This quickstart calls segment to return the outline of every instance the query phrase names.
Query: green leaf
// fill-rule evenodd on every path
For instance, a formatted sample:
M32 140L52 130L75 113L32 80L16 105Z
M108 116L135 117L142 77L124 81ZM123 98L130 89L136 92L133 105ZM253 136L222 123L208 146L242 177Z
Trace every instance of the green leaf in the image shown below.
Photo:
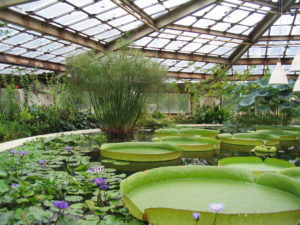
M90 211L95 212L96 208L95 210L95 205L94 201L90 200L86 200L85 203L87 207L88 207Z
M246 106L250 106L254 104L255 102L255 96L250 96L252 95L244 97L243 98L239 103L239 105L244 107Z
M58 220L56 225L78 225L78 219L76 217L68 215L61 215Z
M4 171L0 171L0 178L6 178L8 174L6 174L8 173Z
M65 200L71 202L78 202L82 200L84 198L81 196L69 196L65 197Z
M14 212L13 211L9 211L7 212L0 212L0 225L5 225L10 224L13 219L14 215Z

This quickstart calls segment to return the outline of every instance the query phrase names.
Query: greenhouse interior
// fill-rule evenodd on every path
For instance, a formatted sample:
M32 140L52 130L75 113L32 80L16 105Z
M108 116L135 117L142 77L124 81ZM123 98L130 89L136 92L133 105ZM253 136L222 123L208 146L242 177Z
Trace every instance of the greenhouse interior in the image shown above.
M300 0L0 0L0 225L300 225Z

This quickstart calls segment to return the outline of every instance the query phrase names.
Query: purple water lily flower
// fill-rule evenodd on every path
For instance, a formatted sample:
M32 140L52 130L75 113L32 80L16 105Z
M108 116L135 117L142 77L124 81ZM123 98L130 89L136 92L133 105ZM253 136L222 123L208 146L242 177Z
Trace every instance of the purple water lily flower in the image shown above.
M20 150L19 155L24 156L28 154L28 152L26 151L21 151Z
M12 154L16 154L17 152L17 150L11 150L10 153Z
M43 165L46 163L46 160L41 160L37 161L38 164Z
M107 184L102 184L101 186L100 184L100 189L104 190L108 190L109 189L109 185Z
M12 183L14 184L11 184L11 187L14 189L18 188L19 186L20 185L16 183Z
M216 212L216 213L221 211L224 210L225 206L223 203L211 203L209 206L211 211Z
M97 185L95 186L100 186L106 184L106 178L97 178L93 179L93 182Z
M199 221L201 214L197 212L193 212L192 214L193 218L195 221Z
M73 149L72 147L68 146L69 147L65 147L65 150L70 151Z
M61 209L65 209L69 208L69 204L65 201L54 201L53 204L56 208Z

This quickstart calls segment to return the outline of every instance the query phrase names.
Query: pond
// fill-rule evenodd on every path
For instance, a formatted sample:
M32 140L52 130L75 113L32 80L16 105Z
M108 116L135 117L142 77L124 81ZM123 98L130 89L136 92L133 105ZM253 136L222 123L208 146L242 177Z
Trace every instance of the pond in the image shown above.
M175 165L216 165L219 159L230 156L245 156L254 155L252 153L223 150L217 153L201 156L201 158L185 158L157 163L138 163L113 160L102 158L99 153L99 145L106 141L101 133L94 135L81 135L63 136L55 138L43 139L28 143L16 149L0 153L0 225L14 224L12 225L30 224L51 225L49 224L64 225L68 224L77 225L132 225L147 224L132 217L123 205L122 196L119 189L119 185L122 179L135 172L152 168ZM300 146L282 147L276 157L299 165ZM149 141L153 136L153 132L143 131L134 136L136 141Z

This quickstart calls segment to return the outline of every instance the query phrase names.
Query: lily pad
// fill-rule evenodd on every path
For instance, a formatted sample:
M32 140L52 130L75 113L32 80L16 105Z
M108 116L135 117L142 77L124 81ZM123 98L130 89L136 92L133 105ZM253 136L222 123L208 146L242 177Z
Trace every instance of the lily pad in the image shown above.
M199 135L203 137L210 137L215 138L219 133L219 131L215 130L208 129L192 128L163 128L155 130L155 134L157 137L172 136L192 136Z
M278 136L273 135L269 134L263 134L255 132L252 132L248 133L237 133L232 135L227 133L219 134L218 137L220 139L221 143L231 144L232 145L249 146L266 145L271 146L278 145L280 137Z
M281 174L292 178L300 182L300 167L292 167L294 168L290 168L284 169L280 171L279 170L279 174Z
M230 157L219 160L218 165L221 166L247 169L251 171L252 171L253 175L256 176L262 173L267 172L276 172L281 170L285 168L295 167L295 165L287 161L273 158L269 158L263 161L261 158L257 157Z
M192 216L192 212L200 212L201 216L197 224L202 225L213 224L216 215L208 208L211 203L221 202L225 205L225 209L217 214L217 225L247 224L256 225L286 225L297 224L300 219L300 188L297 182L283 175L273 174L263 174L255 181L249 170L230 168L191 166L185 167L172 167L158 168L134 174L121 182L121 189L124 195L124 202L130 213L138 219L147 221L148 223L155 224L190 225L195 223Z
M182 153L180 148L176 147L176 146L165 143L138 142L126 142L122 143L117 143L103 144L101 147L100 154L105 157L108 158L126 161L141 161L145 162L158 161L162 161L176 159L180 157Z
M71 202L78 202L82 200L84 198L82 196L78 196L74 195L75 196L66 196L65 199L66 201Z
M192 137L186 136L168 136L164 137L158 138L153 138L152 141L157 142L163 142L175 145L179 147L183 150L182 157L189 157L193 154L189 154L189 153L206 152L212 151L213 152L216 150L220 149L220 141L212 138L208 138L199 136L190 136Z

